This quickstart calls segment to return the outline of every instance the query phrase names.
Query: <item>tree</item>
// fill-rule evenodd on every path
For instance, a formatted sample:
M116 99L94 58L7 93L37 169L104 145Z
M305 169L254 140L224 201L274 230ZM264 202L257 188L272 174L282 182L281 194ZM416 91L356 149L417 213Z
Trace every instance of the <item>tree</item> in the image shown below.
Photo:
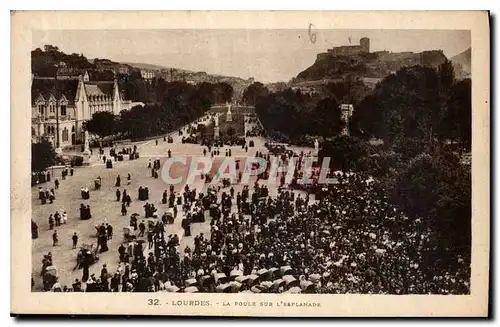
M116 116L112 113L107 111L100 111L102 112L97 112L93 114L91 119L84 122L83 127L85 130L92 134L98 135L101 138L112 135L116 132L117 123L116 125L117 120Z
M460 164L459 157L450 152L446 152L433 156L423 154L416 157L409 162L406 169L395 178L396 184L392 194L393 201L412 219L424 218L426 224L433 233L432 238L437 242L436 246L440 254L444 256L448 253L458 253L467 254L470 249L471 225L471 176L469 168Z
M442 129L448 138L458 141L465 149L470 151L471 147L472 119L471 85L471 79L465 79L458 82L451 87L447 105L447 111L443 120Z
M269 91L262 83L258 82L254 82L254 83L247 87L243 93L243 97L242 100L248 105L254 106L257 102L259 97L263 97L268 95Z
M427 144L431 143L440 121L440 89L438 73L432 68L419 66L406 67L387 77L377 86L373 95L364 99L356 109L353 119L356 123L355 129L375 137L383 139L386 145L391 146L401 138L411 138L423 140Z
M226 133L231 139L235 134L235 132L236 132L234 127L231 126L227 128Z
M31 154L32 158L31 166L32 172L38 172L45 171L49 167L53 166L56 162L57 155L51 143L47 139L43 139L38 143L32 143L31 148Z
M318 156L321 161L326 157L330 157L330 168L335 169L340 169L341 171L348 172L352 171L356 172L365 170L367 167L369 150L366 142L358 138L346 135L342 135L334 138L334 139L325 141L320 150Z
M317 103L314 118L313 118L316 124L316 134L324 137L335 136L339 134L343 127L344 123L341 117L341 111L338 102L333 98L326 98L321 100Z

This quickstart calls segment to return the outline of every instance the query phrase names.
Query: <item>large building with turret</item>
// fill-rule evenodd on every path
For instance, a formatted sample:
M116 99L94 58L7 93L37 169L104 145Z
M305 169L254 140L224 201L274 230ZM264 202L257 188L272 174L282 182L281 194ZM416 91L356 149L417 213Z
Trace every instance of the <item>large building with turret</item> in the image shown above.
M64 78L38 77L32 77L31 95L32 109L32 141L37 141L43 136L53 143L55 147L66 147L82 141L83 135L83 122L91 118L94 113L101 111L109 111L116 115L122 110L129 109L135 104L125 99L119 88L117 81L90 81L87 72L76 75L65 74Z
M360 40L359 45L351 45L335 47L327 50L327 52L318 54L317 58L319 60L327 58L334 56L348 56L357 55L363 53L370 53L370 39L363 36Z

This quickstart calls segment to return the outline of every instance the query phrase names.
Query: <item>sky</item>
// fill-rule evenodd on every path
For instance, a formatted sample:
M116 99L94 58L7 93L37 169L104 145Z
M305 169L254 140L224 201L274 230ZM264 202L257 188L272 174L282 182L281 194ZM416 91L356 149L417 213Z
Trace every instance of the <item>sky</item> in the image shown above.
M60 50L66 53L81 53L89 59L104 58L120 62L129 62L153 64L168 67L246 78L252 77L264 83L287 81L314 63L317 54L323 52L332 47L359 43L361 37L370 37L370 51L388 50L394 52L408 51L417 52L428 50L443 50L444 54L449 58L469 48L471 41L470 31L460 30L312 30L316 36L314 43L310 38L308 29L292 30L247 30L243 29L225 30L54 30L34 31L32 38L33 49L48 44L58 46Z

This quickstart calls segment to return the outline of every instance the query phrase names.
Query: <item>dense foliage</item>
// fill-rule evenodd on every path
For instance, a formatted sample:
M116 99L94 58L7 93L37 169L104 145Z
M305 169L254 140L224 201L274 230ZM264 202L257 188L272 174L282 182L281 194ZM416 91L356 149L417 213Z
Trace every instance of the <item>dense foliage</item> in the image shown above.
M47 139L42 139L40 142L31 144L31 166L32 172L40 172L45 171L48 167L52 166L56 163L56 159L57 155L51 143Z
M102 138L107 137L105 136L113 135L116 131L117 126L116 121L116 116L112 112L106 111L100 111L102 112L97 112L93 114L91 119L84 122L83 124L83 128L90 133L97 135Z
M206 83L201 83L197 85L192 85L182 82L174 82L168 83L162 82L158 82L158 86L162 88L163 99L159 102L147 104L143 107L139 106L134 107L129 110L122 110L118 116L114 116L112 113L104 112L93 115L92 119L86 122L85 125L88 131L101 137L116 134L124 138L138 139L156 135L168 133L178 127L193 121L202 116L214 103L230 101L232 94L232 88L229 84L223 83L214 84Z
M373 94L365 98L356 108L352 120L355 134L383 139L387 147L396 146L405 148L407 140L418 141L418 144L413 142L412 147L417 146L419 151L423 151L425 147L432 146L436 141L443 142L447 140L458 142L466 149L470 149L471 113L470 80L454 81L452 64L448 61L440 66L438 70L426 67L418 66L402 69L384 79L378 86Z

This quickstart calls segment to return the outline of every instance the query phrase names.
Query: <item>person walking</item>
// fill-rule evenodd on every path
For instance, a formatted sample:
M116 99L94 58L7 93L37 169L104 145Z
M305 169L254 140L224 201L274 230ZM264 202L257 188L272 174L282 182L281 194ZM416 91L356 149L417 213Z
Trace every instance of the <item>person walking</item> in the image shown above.
M78 237L76 233L75 231L72 237L73 247L71 248L76 249L78 241Z
M107 228L106 232L107 230L107 236L108 240L112 239L113 233L113 227L109 224L108 223L106 230Z
M57 230L55 230L52 236L53 240L53 246L57 246L58 244L58 237Z

